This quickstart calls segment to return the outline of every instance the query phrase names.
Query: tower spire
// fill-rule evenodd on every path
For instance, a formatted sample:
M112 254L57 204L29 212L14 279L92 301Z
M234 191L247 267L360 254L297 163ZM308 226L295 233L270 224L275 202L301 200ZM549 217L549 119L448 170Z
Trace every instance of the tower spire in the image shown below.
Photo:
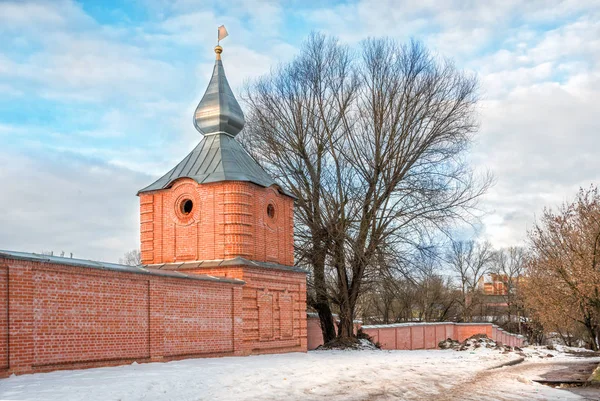
M212 76L205 93L198 105L194 114L194 125L199 132L205 135L220 134L226 134L233 137L239 133L243 127L245 122L243 113L229 85L226 77L221 59L222 48L219 43L215 48L216 58ZM218 42L229 35L223 25L218 30Z
M215 48L216 58L212 76L205 92L194 113L194 125L198 131L204 135L197 145L183 160L167 173L150 185L140 190L139 194L168 189L176 181L182 178L188 178L194 180L199 184L203 184L227 181L250 182L262 187L267 188L277 185L278 191L290 197L294 196L281 189L273 178L268 175L234 137L242 130L245 122L243 113L227 81L220 56L223 50L218 44ZM226 32L220 29L218 39L221 40L226 36Z

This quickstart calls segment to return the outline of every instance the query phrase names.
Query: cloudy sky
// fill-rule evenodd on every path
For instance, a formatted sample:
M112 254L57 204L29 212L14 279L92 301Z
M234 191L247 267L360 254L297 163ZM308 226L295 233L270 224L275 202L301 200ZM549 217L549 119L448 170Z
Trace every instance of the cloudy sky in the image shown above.
M127 251L138 247L138 191L181 160L201 138L192 125L192 113L205 88L212 69L216 27L225 23L231 36L224 41L223 58L230 83L237 89L246 80L268 72L270 67L293 57L305 37L314 30L336 35L350 45L370 36L389 36L404 41L412 37L421 40L440 55L453 58L460 68L477 72L481 81L480 132L471 157L479 170L492 170L497 182L480 204L485 213L479 234L498 247L521 243L536 214L573 197L578 187L600 182L600 1L403 1L365 0L343 2L254 0L94 0L0 1L0 250L73 252L76 257L115 261Z

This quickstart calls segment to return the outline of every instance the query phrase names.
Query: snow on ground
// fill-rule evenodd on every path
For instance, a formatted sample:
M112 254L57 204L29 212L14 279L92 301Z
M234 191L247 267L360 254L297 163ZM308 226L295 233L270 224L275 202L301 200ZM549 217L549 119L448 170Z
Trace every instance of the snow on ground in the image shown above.
M544 370L547 364L578 359L553 350L554 358L542 358L546 351L525 351L532 356L520 365L490 370L488 369L522 357L513 352L507 353L493 349L481 348L474 351L435 350L419 351L315 351L307 353L183 360L164 363L135 364L126 366L54 372L39 374L15 376L0 380L0 400L20 400L53 401L74 400L97 401L229 400L314 400L461 399L583 399L570 392L545 386L531 382L526 371L517 371L522 366L528 366L536 372Z

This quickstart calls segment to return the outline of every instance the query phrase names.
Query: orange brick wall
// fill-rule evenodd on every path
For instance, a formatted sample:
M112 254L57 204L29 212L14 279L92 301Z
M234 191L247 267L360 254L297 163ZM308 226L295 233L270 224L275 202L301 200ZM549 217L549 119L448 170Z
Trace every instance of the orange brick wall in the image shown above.
M109 359L149 358L148 291L148 281L116 276L103 276L100 281L97 275L78 269L68 270L35 266L32 270L33 286L33 317L34 365L43 365Z
M8 319L8 268L4 267L0 267L0 369L7 369L9 364L9 355L8 350L9 342Z
M264 188L251 183L229 181L205 184L199 184L190 178L178 179L169 189L140 194L141 248L143 264L155 264L185 261L230 259L238 256L258 261L274 262L285 265L293 265L293 199L278 192L274 187ZM179 204L184 199L191 199L195 205L192 211L187 217L179 213ZM267 215L267 207L271 203L275 209L275 216L272 218Z
M382 349L395 350L437 349L439 342L448 338L461 341L475 334L484 334L496 341L511 346L522 346L525 338L504 331L491 323L463 323L442 322L438 323L413 323L382 325L362 326L362 330L372 338L374 342L379 342ZM309 351L324 343L318 317L309 317L308 324Z
M139 274L18 260L0 259L0 373L5 374L128 363L134 360L141 362L156 361L192 356L242 355L242 283L219 282Z
M462 323L442 322L440 323L414 323L383 325L363 326L363 331L367 334L372 337L375 342L380 342L382 349L413 350L420 349L433 349L438 348L439 342L445 339L450 338L461 342L470 337L477 334L485 334L490 338L498 342L513 346L521 346L523 343L523 337L513 334L505 332L490 323ZM311 336L312 332L307 334Z
M256 354L290 352L295 351L305 352L307 348L306 303L306 274L297 272L244 266L238 267L202 268L188 271L197 273L241 279L245 281L243 288L243 326L242 347L245 354Z
M306 275L302 273L269 270L263 269L248 268L244 270L243 304L244 330L243 334L244 348L249 353L263 353L297 351L305 352L307 348L306 337Z
M481 334L485 334L492 339L492 324L468 324L466 325L455 325L455 338L461 342L474 335Z

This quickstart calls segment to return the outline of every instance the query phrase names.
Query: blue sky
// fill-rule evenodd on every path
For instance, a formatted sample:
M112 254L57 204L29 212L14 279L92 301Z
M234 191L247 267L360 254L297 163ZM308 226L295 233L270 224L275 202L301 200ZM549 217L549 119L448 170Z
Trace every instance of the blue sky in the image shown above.
M71 1L0 1L0 211L0 248L39 252L45 250L74 252L76 256L115 261L126 251L138 247L138 199L135 192L172 167L201 139L191 124L193 110L205 88L212 69L216 27L225 23L231 35L223 41L223 58L230 83L239 90L244 81L268 72L270 68L293 57L304 38L313 30L337 35L343 42L354 44L370 36L389 36L404 41L412 37L421 40L440 55L453 58L459 67L477 73L481 81L480 132L472 152L472 161L480 170L492 170L498 182L481 203L483 213L481 235L498 247L521 243L536 214L573 196L578 187L600 181L600 158L596 139L600 134L600 1L425 1L414 2L361 0L348 2L231 0L226 2L199 0Z

